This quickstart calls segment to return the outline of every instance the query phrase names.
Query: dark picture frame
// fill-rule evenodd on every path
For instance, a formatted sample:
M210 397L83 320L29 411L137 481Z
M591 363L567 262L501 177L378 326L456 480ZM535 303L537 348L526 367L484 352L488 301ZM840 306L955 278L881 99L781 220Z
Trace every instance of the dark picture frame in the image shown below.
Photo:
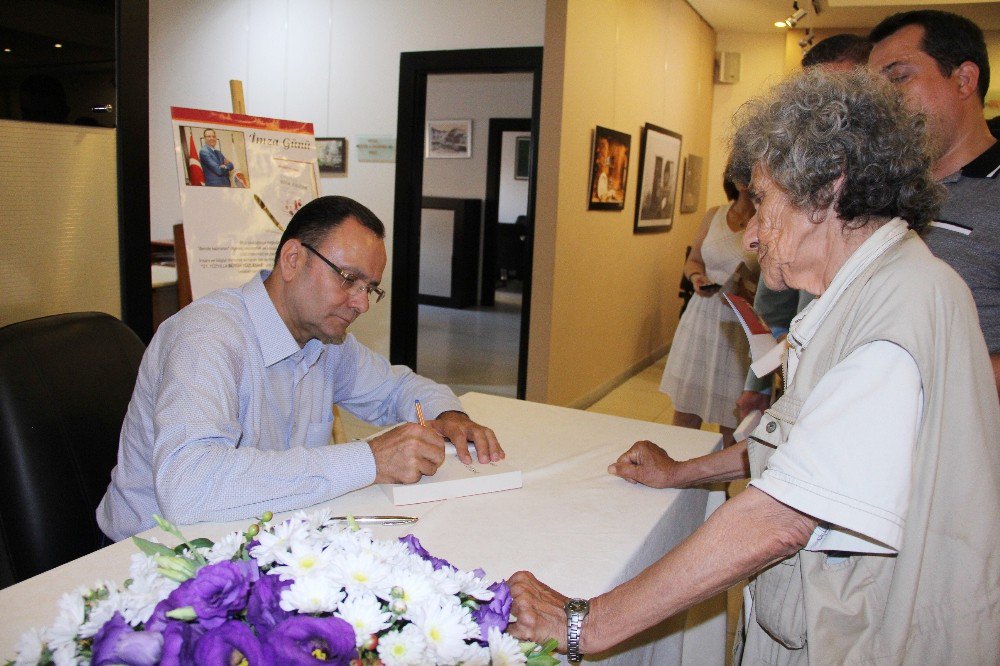
M607 210L618 211L623 210L627 191L628 170L630 157L631 135L600 126L596 126L593 136L590 185L588 197L588 210Z
M341 175L346 175L347 167L347 139L343 137L325 137L316 139L317 155L320 174Z
M531 141L530 136L523 136L521 137L516 137L515 146L515 156L514 179L519 180L526 180L529 178L531 163Z
M635 210L634 232L663 231L672 228L677 196L678 173L680 169L682 138L680 134L646 122L642 131L639 164L639 182Z
M703 167L703 158L693 154L689 154L684 161L684 176L681 194L680 213L690 213L695 212L698 208L700 200L700 195Z

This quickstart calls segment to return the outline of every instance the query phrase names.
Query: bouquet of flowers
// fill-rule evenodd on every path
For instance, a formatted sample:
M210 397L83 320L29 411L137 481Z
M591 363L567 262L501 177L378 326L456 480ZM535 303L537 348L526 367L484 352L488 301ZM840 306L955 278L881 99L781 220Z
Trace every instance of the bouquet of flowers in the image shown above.
M28 631L21 639L16 660L7 664L180 665L338 664L343 666L441 664L550 666L557 663L554 639L543 645L521 643L504 632L510 620L511 595L505 581L487 584L482 570L467 572L429 554L412 534L395 541L379 541L352 520L345 527L332 521L328 510L302 513L274 526L268 511L244 533L234 532L215 543L206 539L187 540L174 526L156 516L159 527L182 541L176 548L136 537L132 539L142 552L132 556L129 579L121 586L106 580L62 597L56 622L48 629Z

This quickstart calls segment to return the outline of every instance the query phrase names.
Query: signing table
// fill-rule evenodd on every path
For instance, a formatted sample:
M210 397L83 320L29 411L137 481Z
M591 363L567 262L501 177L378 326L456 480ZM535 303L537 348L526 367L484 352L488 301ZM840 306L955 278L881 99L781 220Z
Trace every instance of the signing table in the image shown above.
M372 486L324 503L337 514L403 514L419 517L417 524L373 529L378 538L395 538L413 532L430 552L464 569L484 568L490 581L505 578L524 568L565 594L591 598L636 575L697 528L721 501L721 493L702 490L658 490L630 484L607 473L607 466L635 441L649 439L661 445L678 460L707 454L721 445L717 434L470 392L461 399L471 418L494 429L512 464L523 471L522 489L395 508L379 487ZM124 581L135 546L126 540L0 591L0 661L13 657L17 639L26 628L48 626L54 620L58 598L64 593L99 580ZM686 614L652 628L618 649L587 659L610 664L725 664L725 603L721 595ZM250 520L226 524L203 523L182 528L186 536L217 538L248 525ZM155 529L143 534L173 545L176 539Z

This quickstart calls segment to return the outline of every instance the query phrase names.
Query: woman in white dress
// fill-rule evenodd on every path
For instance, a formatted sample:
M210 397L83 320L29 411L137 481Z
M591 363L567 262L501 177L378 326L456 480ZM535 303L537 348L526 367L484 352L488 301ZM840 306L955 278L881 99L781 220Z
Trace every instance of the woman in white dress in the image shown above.
M735 292L747 297L755 288L759 269L756 256L742 250L742 238L748 222L756 212L744 185L735 185L727 179L725 187L731 203L708 210L693 243L683 271L696 289L682 316L671 346L659 389L671 397L675 411L673 425L699 429L703 421L718 424L726 445L731 444L733 432L737 424L736 401L742 392L750 362L748 343L739 321L720 295L724 292Z

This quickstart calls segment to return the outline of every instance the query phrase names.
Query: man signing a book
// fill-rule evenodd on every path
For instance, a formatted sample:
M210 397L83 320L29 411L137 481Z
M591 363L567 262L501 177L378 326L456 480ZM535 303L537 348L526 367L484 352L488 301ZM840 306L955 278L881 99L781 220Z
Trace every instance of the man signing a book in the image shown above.
M480 463L501 460L505 455L492 430L471 421L450 389L390 363L346 333L350 324L386 295L379 285L386 263L383 223L367 208L347 197L325 196L306 204L293 216L279 243L273 271L263 270L240 288L219 290L193 302L160 326L145 353L120 437L117 466L96 515L106 536L117 541L152 527L155 513L176 524L249 518L268 510L277 512L309 506L374 483L413 483L436 472L445 458L445 438L454 443L462 462L470 462L469 442L474 445ZM370 440L330 446L335 404L376 425L404 423ZM416 399L431 418L424 427L414 422Z

